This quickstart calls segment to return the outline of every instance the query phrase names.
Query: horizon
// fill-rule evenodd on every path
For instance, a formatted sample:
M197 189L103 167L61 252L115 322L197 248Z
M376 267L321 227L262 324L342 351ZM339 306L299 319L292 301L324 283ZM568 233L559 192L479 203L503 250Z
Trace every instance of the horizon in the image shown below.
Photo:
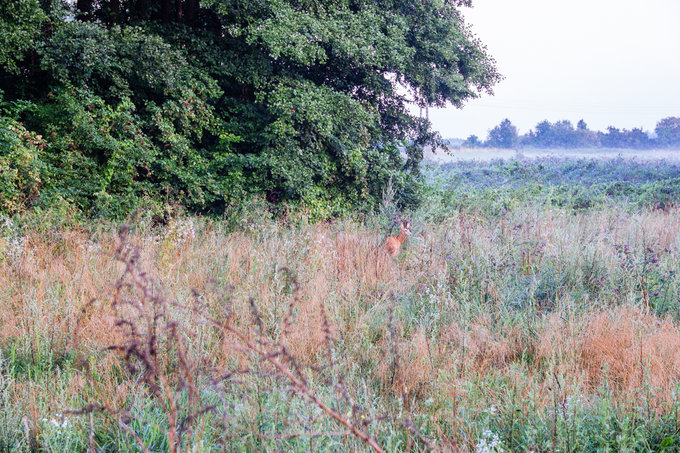
M582 118L591 130L605 131L610 126L622 129L638 128L653 133L656 123L665 117L680 116L680 92L677 88L677 77L680 73L680 61L670 57L680 54L680 28L673 23L680 14L680 3L669 0L653 0L642 7L630 0L607 0L595 3L578 0L567 5L528 0L510 3L502 0L479 0L463 11L466 22L496 60L499 71L505 77L494 89L494 96L486 95L468 102L460 110L452 106L428 111L433 128L444 138L466 138L473 134L484 139L490 130L507 117L518 129L519 134L525 134L543 120L554 122L567 119L574 125Z

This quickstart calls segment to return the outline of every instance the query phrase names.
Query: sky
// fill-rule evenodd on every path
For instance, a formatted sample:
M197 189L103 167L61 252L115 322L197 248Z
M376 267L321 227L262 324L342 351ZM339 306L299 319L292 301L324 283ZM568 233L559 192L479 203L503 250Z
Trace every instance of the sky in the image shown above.
M464 8L464 15L473 32L487 47L489 54L495 58L499 71L505 78L495 86L493 96L486 95L470 101L461 110L451 106L441 109L430 109L429 116L434 128L445 138L466 138L473 133L484 140L489 130L508 117L521 133L526 133L542 120L556 121L566 119L575 124L583 118L591 130L605 130L609 126L630 129L636 126L651 132L659 119L680 114L680 0L574 0L566 1L544 0L473 0L473 8Z

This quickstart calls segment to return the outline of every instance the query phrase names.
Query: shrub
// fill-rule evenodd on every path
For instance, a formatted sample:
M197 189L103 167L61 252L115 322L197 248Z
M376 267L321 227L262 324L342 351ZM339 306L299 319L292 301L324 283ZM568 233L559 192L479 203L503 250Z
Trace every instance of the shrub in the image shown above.
M20 213L32 207L38 200L41 189L41 169L39 153L47 144L41 136L27 130L21 124L9 118L0 115L0 211L10 214Z

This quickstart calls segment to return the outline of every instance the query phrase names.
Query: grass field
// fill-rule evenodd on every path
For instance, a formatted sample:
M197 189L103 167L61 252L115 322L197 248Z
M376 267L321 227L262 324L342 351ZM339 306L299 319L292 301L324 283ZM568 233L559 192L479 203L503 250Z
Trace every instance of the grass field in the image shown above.
M643 162L656 162L661 161L677 163L680 159L680 150L676 148L648 149L594 148L546 148L522 147L515 149L491 148L463 148L451 143L448 151L440 149L434 152L429 148L425 150L425 159L444 163L478 161L487 162L500 159L507 160L515 159L519 157L525 160L559 158L576 160L581 159L613 160L617 159L636 160Z
M387 193L381 214L310 225L302 219L273 220L258 204L235 223L180 215L160 227L141 217L120 233L114 225L76 225L30 217L3 220L0 251L0 451L367 451L378 448L388 451L677 451L680 444L680 212L677 208L680 167L667 163L549 160L474 163L424 168L431 187L426 203L412 214L413 233L395 260L378 250L381 239L396 232L394 200Z

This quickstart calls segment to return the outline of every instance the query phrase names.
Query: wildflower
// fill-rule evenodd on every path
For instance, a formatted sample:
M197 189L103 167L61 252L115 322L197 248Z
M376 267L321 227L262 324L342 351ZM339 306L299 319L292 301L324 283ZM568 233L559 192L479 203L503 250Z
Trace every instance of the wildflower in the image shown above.
M181 219L172 222L165 234L165 238L177 245L180 245L196 237L196 232L194 222L190 219Z
M14 230L14 223L12 219L2 214L0 214L0 231L2 231L2 236L7 237L9 237Z
M24 237L16 237L8 240L6 251L7 256L14 260L17 260L22 257L25 251L26 247L26 242Z
M85 244L81 244L81 248L82 248L91 254L96 254L100 252L101 250L101 245L96 242L90 240Z
M499 453L504 452L504 449L498 435L487 429L482 433L482 437L476 445L475 451L478 453Z
M43 418L42 421L51 425L57 429L57 434L61 435L63 430L67 429L72 427L72 425L68 419L62 414L54 414L54 418L49 419Z

